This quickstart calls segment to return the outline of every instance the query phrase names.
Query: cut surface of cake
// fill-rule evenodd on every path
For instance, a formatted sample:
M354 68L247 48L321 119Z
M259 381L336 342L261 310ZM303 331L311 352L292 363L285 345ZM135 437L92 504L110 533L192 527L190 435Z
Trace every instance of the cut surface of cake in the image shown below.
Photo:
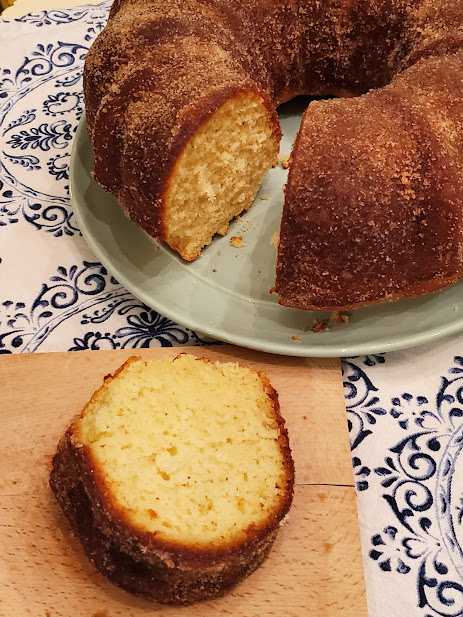
M183 354L172 360L147 361L132 357L112 376L108 377L61 439L53 464L50 481L52 489L74 532L96 567L112 581L129 592L161 602L183 604L222 595L253 571L266 557L275 539L280 523L289 510L293 494L294 468L284 422L279 412L278 396L265 375L234 363L217 363Z
M266 172L277 161L280 133L276 124L276 117L269 116L269 109L261 98L252 93L242 93L223 104L189 141L176 164L169 180L165 201L164 221L166 229L166 242L185 259L190 261L199 256L202 248L211 242L214 234L226 235L230 221L250 207Z

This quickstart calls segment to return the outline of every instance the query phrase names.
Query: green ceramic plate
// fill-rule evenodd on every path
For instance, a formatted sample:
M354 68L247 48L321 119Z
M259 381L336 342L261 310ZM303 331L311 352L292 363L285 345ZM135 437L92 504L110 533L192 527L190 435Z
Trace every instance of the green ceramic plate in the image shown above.
M378 305L349 312L349 323L337 324L328 331L315 333L310 330L316 320L328 318L328 314L281 307L268 289L274 284L275 247L271 243L272 236L278 232L287 172L279 166L268 173L253 206L245 216L231 224L228 236L216 238L196 261L188 264L166 247L161 246L127 219L115 200L101 189L91 178L93 163L92 149L83 118L75 137L71 160L71 199L82 233L95 255L126 288L144 303L178 323L219 340L273 353L296 356L346 356L382 352L418 345L463 330L463 281L444 290L421 298ZM284 135L280 152L289 154L306 101L297 99L279 109ZM230 237L241 235L247 246L237 249L230 244Z

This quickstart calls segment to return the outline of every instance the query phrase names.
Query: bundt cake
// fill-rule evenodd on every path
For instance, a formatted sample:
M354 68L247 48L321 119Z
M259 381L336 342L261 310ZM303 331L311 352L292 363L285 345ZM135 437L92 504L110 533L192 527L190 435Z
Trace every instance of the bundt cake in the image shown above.
M275 107L299 94L343 97L310 103L292 151L278 250L275 288L281 304L302 309L345 309L398 298L412 297L442 288L463 276L463 136L463 0L221 0L115 0L107 25L89 51L85 65L84 82L88 127L95 154L95 178L114 195L132 220L157 240L166 242L186 260L195 259L216 233L225 234L230 220L250 206L266 170L276 162L280 132Z
M215 363L183 353L174 360L144 361L140 358L131 358L112 376L108 376L60 441L53 463L50 479L51 487L74 532L97 569L113 582L127 591L162 603L185 604L222 595L255 570L266 558L293 500L294 468L283 418L280 414L278 396L265 375L234 363Z

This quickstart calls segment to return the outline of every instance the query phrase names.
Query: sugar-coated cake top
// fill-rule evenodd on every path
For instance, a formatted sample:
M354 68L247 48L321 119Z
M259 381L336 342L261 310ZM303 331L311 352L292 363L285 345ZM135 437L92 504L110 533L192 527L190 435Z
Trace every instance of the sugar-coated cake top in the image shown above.
M234 363L213 363L183 354L173 361L169 358L158 361L132 360L120 372L95 394L75 428L80 441L90 448L93 458L118 506L136 528L155 534L157 538L197 547L222 545L240 540L248 527L264 525L288 498L288 488L292 470L287 442L281 438L282 422L274 403L274 390L257 372Z

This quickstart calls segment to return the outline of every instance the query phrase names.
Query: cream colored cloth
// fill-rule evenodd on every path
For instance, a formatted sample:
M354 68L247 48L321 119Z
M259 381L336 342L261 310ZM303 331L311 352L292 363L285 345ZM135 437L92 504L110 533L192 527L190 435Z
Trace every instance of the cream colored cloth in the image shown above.
M16 19L29 13L44 10L52 9L69 8L79 6L83 4L82 0L16 0L15 4L4 11L1 17L6 20Z

